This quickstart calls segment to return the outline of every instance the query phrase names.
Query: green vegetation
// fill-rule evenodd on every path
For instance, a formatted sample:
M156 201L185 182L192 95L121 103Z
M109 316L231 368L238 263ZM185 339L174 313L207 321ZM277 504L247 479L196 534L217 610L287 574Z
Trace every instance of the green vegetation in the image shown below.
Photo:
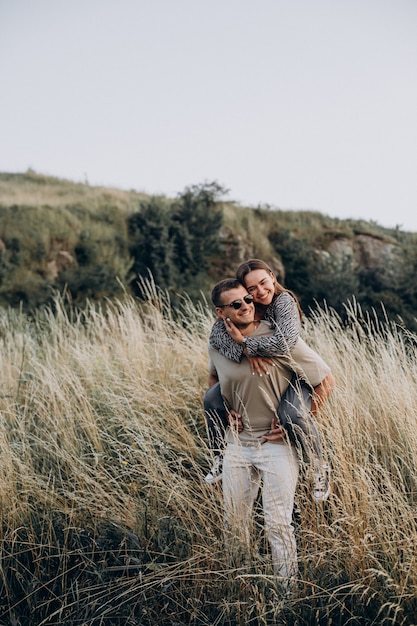
M31 311L52 302L56 293L66 293L74 304L82 308L90 300L101 302L128 294L140 295L139 283L151 274L157 285L169 293L173 305L177 306L185 293L195 302L209 296L212 284L226 275L233 275L239 262L251 257L259 257L269 262L284 285L296 293L306 314L325 303L346 320L345 306L354 296L364 312L383 314L413 330L417 330L415 312L417 308L417 234L383 228L372 222L333 219L317 212L273 210L269 207L243 207L226 200L226 190L215 182L188 187L174 199L144 195L137 192L101 188L43 176L30 171L25 174L0 174L0 305Z
M207 277L211 259L219 253L220 231L223 222L222 207L216 202L217 198L224 191L218 184L213 184L188 188L171 204L161 198L152 198L146 202L142 202L139 210L128 218L130 248L131 255L135 259L133 269L136 276L146 276L150 273L158 286L168 289L173 299L180 292L186 292L194 295L207 288Z
M183 299L174 318L168 300L151 283L143 282L143 300L128 295L105 306L89 302L83 310L70 308L58 297L52 310L38 310L29 318L20 311L0 309L0 414L1 488L0 624L88 626L180 626L191 625L243 626L254 624L261 626L327 624L366 626L377 624L412 626L417 614L416 526L417 400L416 335L399 333L396 326L365 319L357 305L347 308L348 327L343 330L337 315L319 310L305 323L304 336L329 362L338 386L317 420L333 471L334 493L322 508L311 500L308 467L302 470L297 496L296 524L300 571L298 588L292 599L283 598L274 578L260 514L255 520L253 545L230 555L223 527L220 485L207 486L202 479L210 464L201 402L207 378L206 343L213 319L211 309Z

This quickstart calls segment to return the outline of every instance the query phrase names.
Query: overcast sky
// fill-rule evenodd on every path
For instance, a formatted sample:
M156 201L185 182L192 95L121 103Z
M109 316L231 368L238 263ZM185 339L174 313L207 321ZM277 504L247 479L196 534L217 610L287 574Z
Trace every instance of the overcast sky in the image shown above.
M269 204L282 209L313 209L334 217L371 219L385 226L417 231L417 0L0 0L0 172L22 172L28 169L73 180L173 196L189 185L215 180L230 189L229 198L247 205Z

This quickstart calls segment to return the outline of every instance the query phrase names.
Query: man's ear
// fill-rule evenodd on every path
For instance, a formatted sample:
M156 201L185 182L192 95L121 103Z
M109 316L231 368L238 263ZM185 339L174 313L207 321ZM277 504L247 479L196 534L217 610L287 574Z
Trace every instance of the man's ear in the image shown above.
M223 319L225 318L225 314L223 308L219 307L215 307L217 308L215 309L218 316Z

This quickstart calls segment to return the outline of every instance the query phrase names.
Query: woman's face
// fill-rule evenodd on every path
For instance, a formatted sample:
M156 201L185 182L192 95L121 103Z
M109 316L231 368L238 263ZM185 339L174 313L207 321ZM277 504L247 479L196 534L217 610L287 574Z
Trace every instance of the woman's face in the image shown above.
M273 274L263 269L257 269L251 271L245 276L244 281L247 291L254 296L254 302L266 306L270 304L274 296L275 284L275 280Z

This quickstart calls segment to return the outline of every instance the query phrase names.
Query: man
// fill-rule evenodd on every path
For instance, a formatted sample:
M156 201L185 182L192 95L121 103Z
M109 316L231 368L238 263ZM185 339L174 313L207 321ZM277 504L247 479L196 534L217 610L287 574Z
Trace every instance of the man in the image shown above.
M230 529L248 543L250 538L250 523L253 505L262 480L262 499L267 536L270 543L274 570L282 579L283 585L288 585L298 572L295 540L292 524L292 515L296 485L298 477L298 458L295 449L285 440L286 432L277 419L277 407L295 369L300 368L312 387L319 390L317 395L322 401L330 393L333 381L329 368L318 355L300 340L295 363L288 357L275 358L267 376L257 377L252 375L248 359L244 358L239 363L225 358L214 348L209 346L210 367L209 386L219 382L226 405L233 410L231 424L226 433L226 446L223 469L223 490L226 522ZM257 337L273 335L273 331L266 321L255 321L253 298L237 279L224 279L212 289L212 301L220 318L231 321L237 326L244 337Z

